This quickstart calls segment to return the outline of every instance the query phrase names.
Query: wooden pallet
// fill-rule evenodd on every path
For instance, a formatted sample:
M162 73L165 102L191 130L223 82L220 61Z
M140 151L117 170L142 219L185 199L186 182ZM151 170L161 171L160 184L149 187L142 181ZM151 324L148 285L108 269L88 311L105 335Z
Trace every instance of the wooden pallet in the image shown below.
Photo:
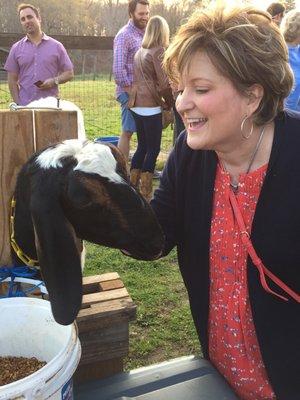
M83 278L83 297L82 308L79 313L76 321L78 326L79 336L82 348L82 357L74 377L76 382L82 382L90 380L103 378L113 374L123 371L123 358L128 355L129 341L129 322L136 318L136 307L123 284L118 274L114 272L105 274L86 277Z

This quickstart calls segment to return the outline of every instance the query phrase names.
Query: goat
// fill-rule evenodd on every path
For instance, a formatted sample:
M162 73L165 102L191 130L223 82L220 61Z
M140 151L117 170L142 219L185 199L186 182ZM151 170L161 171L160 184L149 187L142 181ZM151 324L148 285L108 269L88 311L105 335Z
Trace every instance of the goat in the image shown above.
M42 276L48 291L54 317L57 322L64 325L72 323L76 317L81 306L82 296L82 276L80 256L76 243L78 238L102 245L123 250L125 254L129 254L136 259L151 260L160 256L164 243L164 238L160 227L148 203L130 183L127 174L125 159L117 148L111 145L73 139L60 142L34 154L24 165L18 175L14 195L15 201L14 232L15 240L24 253L34 259L38 259ZM16 253L12 250L13 261L17 265L23 264Z
M83 114L81 110L77 105L70 101L66 100L61 100L60 98L59 103L59 108L66 111L76 111L77 113L78 138L78 139L82 140L86 140L86 135L85 130ZM42 98L33 101L26 106L26 107L33 108L57 108L58 106L58 99L54 97L48 96L50 97Z

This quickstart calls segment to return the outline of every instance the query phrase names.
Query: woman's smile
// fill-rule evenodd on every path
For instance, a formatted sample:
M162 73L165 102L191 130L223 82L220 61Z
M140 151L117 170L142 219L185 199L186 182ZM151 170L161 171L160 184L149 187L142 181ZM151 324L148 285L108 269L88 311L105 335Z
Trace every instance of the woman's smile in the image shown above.
M206 118L187 118L185 119L188 131L189 131L193 132L198 130L202 128L206 123L208 119Z

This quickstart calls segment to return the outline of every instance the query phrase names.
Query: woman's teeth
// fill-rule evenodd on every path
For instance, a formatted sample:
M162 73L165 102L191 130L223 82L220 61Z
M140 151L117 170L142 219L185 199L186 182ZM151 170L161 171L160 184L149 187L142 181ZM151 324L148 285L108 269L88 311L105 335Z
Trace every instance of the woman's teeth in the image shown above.
M205 123L207 120L207 118L191 118L187 119L188 126L189 125L192 129L192 127L196 127L197 125Z

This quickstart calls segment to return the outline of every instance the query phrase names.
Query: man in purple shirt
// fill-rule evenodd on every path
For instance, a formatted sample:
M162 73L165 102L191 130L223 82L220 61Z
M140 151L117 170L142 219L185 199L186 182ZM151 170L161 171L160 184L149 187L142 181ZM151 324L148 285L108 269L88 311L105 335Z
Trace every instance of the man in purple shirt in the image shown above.
M13 99L17 104L26 105L32 101L49 96L58 96L58 85L66 82L72 79L74 75L72 63L63 45L59 42L43 33L41 29L41 19L39 11L36 7L30 4L21 4L18 8L20 22L26 35L25 37L13 45L10 52L4 67L8 73L8 83L11 95Z
M131 113L127 106L130 91L133 80L133 63L134 55L141 46L142 41L147 23L149 19L149 2L146 0L130 0L128 4L128 10L130 18L128 23L118 32L114 40L114 51L113 72L116 84L117 84L116 94L118 102L121 104L122 116L122 132L119 141L118 146L128 160L130 146L130 140L132 133L136 131L135 123Z

